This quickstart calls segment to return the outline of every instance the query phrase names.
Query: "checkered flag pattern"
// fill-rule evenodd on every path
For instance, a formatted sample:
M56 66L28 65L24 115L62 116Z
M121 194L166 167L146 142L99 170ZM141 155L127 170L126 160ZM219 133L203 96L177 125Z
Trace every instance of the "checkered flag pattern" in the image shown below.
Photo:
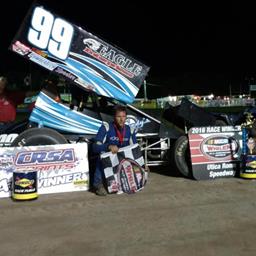
M135 192L143 188L146 182L144 166L144 159L138 144L134 144L126 147L120 148L117 154L113 154L110 152L104 153L101 155L101 159L109 193L123 193L121 192L131 193Z

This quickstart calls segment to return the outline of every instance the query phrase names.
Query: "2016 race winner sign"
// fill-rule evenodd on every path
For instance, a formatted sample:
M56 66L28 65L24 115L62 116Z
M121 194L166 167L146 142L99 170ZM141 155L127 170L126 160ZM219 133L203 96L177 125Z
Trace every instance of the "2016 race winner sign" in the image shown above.
M240 163L240 159L242 144L242 135L241 126L215 126L213 127L194 127L189 130L189 144L191 157L192 167L192 172L195 179L199 180L203 180L219 178L226 177L233 177L239 169Z

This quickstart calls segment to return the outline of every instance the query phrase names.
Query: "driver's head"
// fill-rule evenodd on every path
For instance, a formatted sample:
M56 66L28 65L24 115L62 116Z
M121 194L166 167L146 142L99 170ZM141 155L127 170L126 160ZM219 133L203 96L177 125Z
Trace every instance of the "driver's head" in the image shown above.
M126 107L119 105L118 104L115 108L114 117L114 121L116 125L120 128L123 128L125 124L127 113Z

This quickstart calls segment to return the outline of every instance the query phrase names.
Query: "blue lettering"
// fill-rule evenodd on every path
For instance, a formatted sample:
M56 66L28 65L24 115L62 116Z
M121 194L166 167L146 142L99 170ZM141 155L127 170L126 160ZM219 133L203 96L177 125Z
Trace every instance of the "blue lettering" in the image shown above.
M74 157L74 150L72 149L68 149L64 150L52 151L49 152L45 151L27 152L23 152L19 153L16 159L16 165L25 165L41 163L53 163L59 162L57 163L68 162L74 162L75 158Z
M47 161L59 161L61 153L63 152L60 151L52 151L54 152L49 152L48 155L47 159L49 160Z
M73 149L67 149L67 151L66 149L60 157L59 161L64 162L73 162L74 160L74 153Z
M32 154L32 158L30 163L39 163L44 162L44 158L45 160L47 156L47 153L45 152L35 152Z

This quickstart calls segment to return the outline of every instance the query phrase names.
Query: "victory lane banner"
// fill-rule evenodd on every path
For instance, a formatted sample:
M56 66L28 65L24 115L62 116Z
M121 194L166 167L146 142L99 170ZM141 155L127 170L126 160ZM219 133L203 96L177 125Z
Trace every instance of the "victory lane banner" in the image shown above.
M11 196L11 192L13 173L20 172L26 172L37 171L38 194L44 194L65 192L78 191L87 191L89 188L89 176L88 153L88 147L87 143L80 143L78 144L64 144L58 145L38 146L16 147L10 147L0 148L0 198Z
M127 103L132 103L149 70L147 66L130 56L122 50L106 42L83 29L69 22L41 5L37 2L32 5L19 30L12 42L9 48L12 51L56 74L61 76L84 89L95 92L96 94L117 99Z
M241 126L211 126L209 127L192 127L189 131L189 143L192 166L192 170L193 176L196 180L203 180L227 177L234 177L239 170L240 166L240 159L242 148L242 133Z

